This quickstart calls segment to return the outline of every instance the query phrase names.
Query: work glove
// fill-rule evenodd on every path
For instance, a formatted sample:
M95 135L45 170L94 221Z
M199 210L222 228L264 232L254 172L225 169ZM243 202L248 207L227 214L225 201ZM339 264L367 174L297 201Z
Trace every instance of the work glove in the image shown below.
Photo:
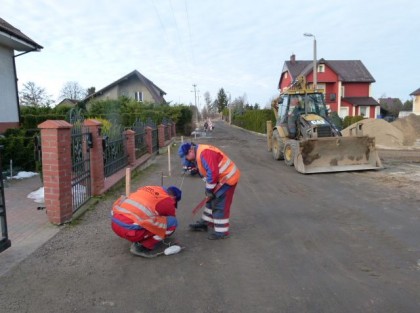
M207 201L205 202L210 202L217 197L216 196L212 191L206 189L205 194L207 198Z

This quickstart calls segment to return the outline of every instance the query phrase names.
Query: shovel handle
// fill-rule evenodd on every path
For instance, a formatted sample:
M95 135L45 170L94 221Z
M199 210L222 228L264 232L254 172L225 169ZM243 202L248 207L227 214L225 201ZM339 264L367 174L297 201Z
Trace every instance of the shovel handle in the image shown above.
M208 197L206 197L193 209L192 213L193 217L197 212L199 210L205 205L208 200ZM223 179L223 180L219 182L215 188L214 187L213 193L215 193L223 186L227 179Z

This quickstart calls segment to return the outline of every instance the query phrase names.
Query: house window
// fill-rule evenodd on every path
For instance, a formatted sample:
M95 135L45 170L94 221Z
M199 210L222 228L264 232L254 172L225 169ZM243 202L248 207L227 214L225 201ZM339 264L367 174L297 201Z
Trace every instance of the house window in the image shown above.
M285 72L285 78L289 77L288 76L288 72Z
M323 64L319 64L317 69L318 70L316 71L321 73L325 72L325 65Z
M135 100L138 102L143 102L143 92L135 92Z
M335 93L331 93L329 99L329 100L333 102L336 101L336 94Z
M344 118L349 115L349 111L348 107L341 107L340 109L339 116L340 118Z
M342 86L341 89L341 96L342 98L345 97L345 86Z
M370 117L369 110L370 112L369 107L370 106L360 106L359 109L359 114L365 118L369 118Z

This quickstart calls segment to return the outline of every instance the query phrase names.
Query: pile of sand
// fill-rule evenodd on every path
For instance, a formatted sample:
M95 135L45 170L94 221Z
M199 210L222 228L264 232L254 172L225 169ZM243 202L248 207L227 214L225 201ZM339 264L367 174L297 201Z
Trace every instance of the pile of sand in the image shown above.
M401 148L404 144L404 135L402 131L396 127L386 121L382 119L364 119L363 121L357 122L363 124L362 128L363 134L371 137L375 137L375 142L377 146L383 146L393 148ZM355 123L341 131L343 136L350 136L350 129L354 127L357 123Z
M391 125L397 128L403 133L404 137L404 145L406 146L410 146L414 144L415 144L416 140L420 138L420 116L418 116L414 114L410 114L409 116L402 118L400 118L391 123Z

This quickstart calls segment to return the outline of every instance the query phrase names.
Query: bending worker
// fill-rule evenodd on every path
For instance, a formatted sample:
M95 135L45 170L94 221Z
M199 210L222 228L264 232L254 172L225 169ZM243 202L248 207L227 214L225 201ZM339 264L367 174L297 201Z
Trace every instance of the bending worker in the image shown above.
M163 244L163 239L171 235L175 230L177 226L176 212L177 204L181 199L182 194L181 190L174 186L167 187L155 186L143 186L127 197L123 196L118 199L114 204L112 210L112 230L120 237L126 239L131 242L130 252L135 255L148 258L155 257L166 248Z
M234 192L240 177L240 171L224 152L214 146L201 144L197 145L190 143L183 143L179 149L179 155L189 161L196 163L199 173L206 181L205 193L208 200L200 221L193 224L189 225L192 231L207 231L209 227L214 227L214 231L207 238L211 240L224 239L229 237L230 215L230 209L233 198Z

